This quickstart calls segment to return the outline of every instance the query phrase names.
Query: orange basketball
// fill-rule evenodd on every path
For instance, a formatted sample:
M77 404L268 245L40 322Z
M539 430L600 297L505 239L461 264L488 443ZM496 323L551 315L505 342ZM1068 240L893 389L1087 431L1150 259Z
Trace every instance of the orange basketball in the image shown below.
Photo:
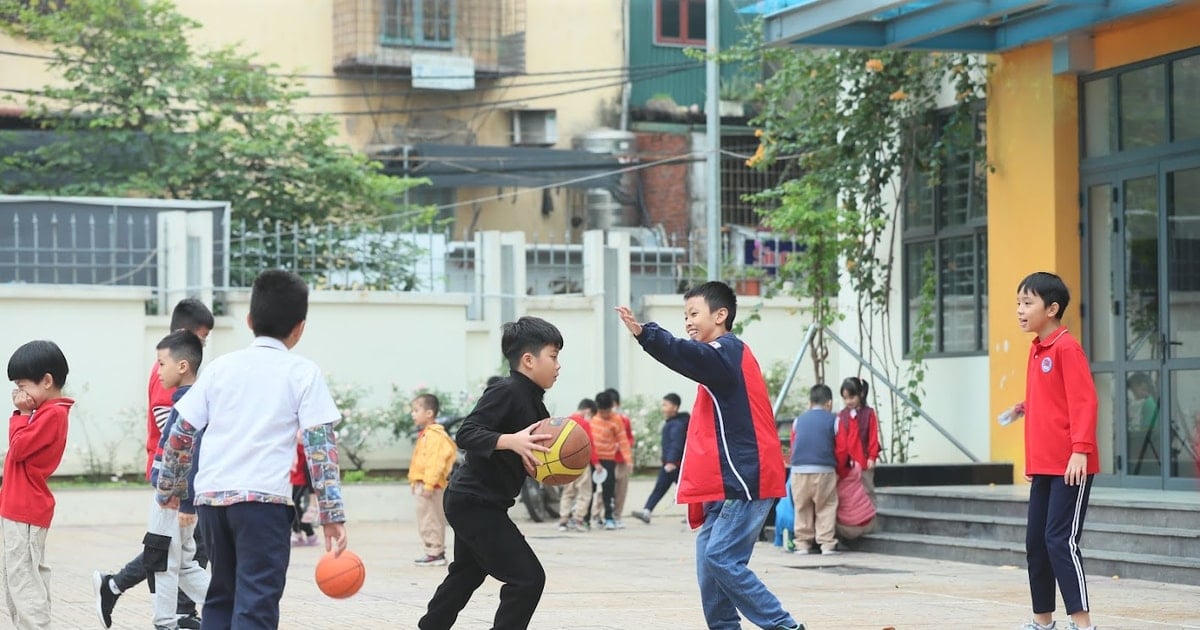
M365 568L361 559L358 555L347 549L335 558L333 552L328 552L321 557L316 566L315 573L315 579L320 590L329 597L341 599L350 597L357 593L365 581Z
M547 434L553 437L542 444L550 448L548 452L535 451L534 454L538 461L534 476L538 481L548 485L564 485L573 481L589 468L591 452L590 441L583 427L570 418L555 417L541 420L533 430L532 434Z

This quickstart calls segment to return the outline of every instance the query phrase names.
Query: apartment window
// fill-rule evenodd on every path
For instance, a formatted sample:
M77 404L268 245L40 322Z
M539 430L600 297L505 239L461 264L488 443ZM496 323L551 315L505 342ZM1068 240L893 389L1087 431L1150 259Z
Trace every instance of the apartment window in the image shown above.
M987 333L987 263L985 113L980 109L972 113L968 132L975 136L971 148L946 157L938 178L924 165L915 165L906 176L908 182L904 211L903 251L904 269L903 281L905 352L911 351L926 280L931 273L934 278L933 347L930 353L944 355L985 352ZM949 113L939 111L920 135L933 141L948 133ZM932 270L926 263L932 261Z
M656 24L655 43L662 44L702 45L706 44L706 10L704 0L656 0Z
M384 0L383 27L382 42L386 45L410 45L424 47L452 47L454 43L454 0Z

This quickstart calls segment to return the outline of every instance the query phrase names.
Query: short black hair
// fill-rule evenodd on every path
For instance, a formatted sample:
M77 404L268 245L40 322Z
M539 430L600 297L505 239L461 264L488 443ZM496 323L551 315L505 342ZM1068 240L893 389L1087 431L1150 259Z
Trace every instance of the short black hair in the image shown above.
M729 314L724 324L727 330L732 330L736 317L737 305L735 292L725 282L715 281L709 281L687 291L684 296L685 301L694 297L702 297L706 303L710 311L714 312L724 307Z
M170 325L170 331L186 330L195 333L202 328L210 330L214 327L215 323L214 317L210 309L200 300L192 298L186 298L177 303L173 310Z
M609 387L605 391L612 395L615 404L620 406L621 400L619 391L615 388Z
M595 401L598 410L611 410L614 406L615 403L611 394L604 390L596 395Z
M543 319L526 315L513 322L505 323L502 328L501 350L511 369L515 370L519 367L520 358L526 353L539 355L546 346L552 346L561 351L564 344L561 332L552 324Z
M9 381L23 380L39 382L45 374L50 374L55 386L60 389L64 386L69 369L65 356L61 350L54 342L46 340L36 340L25 343L14 352L9 361L7 370Z
M597 405L595 401L589 398L583 398L579 403L576 410L585 410L585 409L594 414L597 410Z
M1070 301L1069 291L1064 281L1057 275L1047 272L1035 272L1022 280L1018 287L1018 293L1027 292L1041 298L1047 308L1054 303L1058 303L1059 309L1053 318L1061 320Z
M292 272L276 269L264 271L257 276L253 284L250 305L251 328L256 336L265 336L282 340L287 338L298 324L306 320L308 307L308 287L304 280Z
M174 331L166 336L156 345L157 350L167 349L171 357L177 360L186 360L192 373L197 373L203 358L203 343L197 335L189 330L184 329Z
M810 403L816 405L823 405L832 401L833 397L832 391L828 385L822 384L816 384L810 389L809 398Z
M681 406L681 399L679 395L674 393L667 393L663 398L663 400L669 402L677 407Z
M437 396L434 394L426 392L419 395L414 398L414 402L419 401L424 408L432 410L435 417L439 415L440 411L440 402Z

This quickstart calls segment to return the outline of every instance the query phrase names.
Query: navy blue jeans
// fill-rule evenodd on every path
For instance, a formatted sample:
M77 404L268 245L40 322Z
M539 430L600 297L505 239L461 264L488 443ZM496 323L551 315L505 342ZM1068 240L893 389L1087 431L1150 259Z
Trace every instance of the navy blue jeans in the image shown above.
M794 619L748 566L751 555L764 521L774 503L774 499L729 500L704 504L705 518L697 537L697 574L705 619L710 630L740 630L739 612L750 622L761 628L770 629L780 626L789 627L797 624Z
M1034 475L1031 481L1026 540L1027 562L1032 604L1034 613L1049 613L1055 610L1055 583L1061 593L1068 614L1090 610L1079 544L1091 489L1093 476L1089 474L1080 486L1067 486L1063 475Z
M660 466L657 478L656 483L644 506L645 510L652 511L667 492L672 484L677 483L679 475L679 468L677 467L671 472L666 471L665 468Z
M279 607L285 584L290 555L290 527L292 520L292 507L280 504L245 502L224 507L198 506L199 521L206 540L212 576L202 615L204 627L273 630L279 627Z

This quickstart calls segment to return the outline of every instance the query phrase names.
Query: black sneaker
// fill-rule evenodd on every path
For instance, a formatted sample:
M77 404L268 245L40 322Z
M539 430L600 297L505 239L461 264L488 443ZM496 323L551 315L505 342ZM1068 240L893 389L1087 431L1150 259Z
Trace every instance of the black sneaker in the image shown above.
M92 578L93 591L94 593L97 613L102 623L105 628L111 628L112 624L112 612L116 602L120 595L113 593L109 587L109 583L112 577L111 574L103 574L99 571L94 571Z
M201 627L201 618L194 612L179 617L177 621L177 627L182 630L199 630Z

